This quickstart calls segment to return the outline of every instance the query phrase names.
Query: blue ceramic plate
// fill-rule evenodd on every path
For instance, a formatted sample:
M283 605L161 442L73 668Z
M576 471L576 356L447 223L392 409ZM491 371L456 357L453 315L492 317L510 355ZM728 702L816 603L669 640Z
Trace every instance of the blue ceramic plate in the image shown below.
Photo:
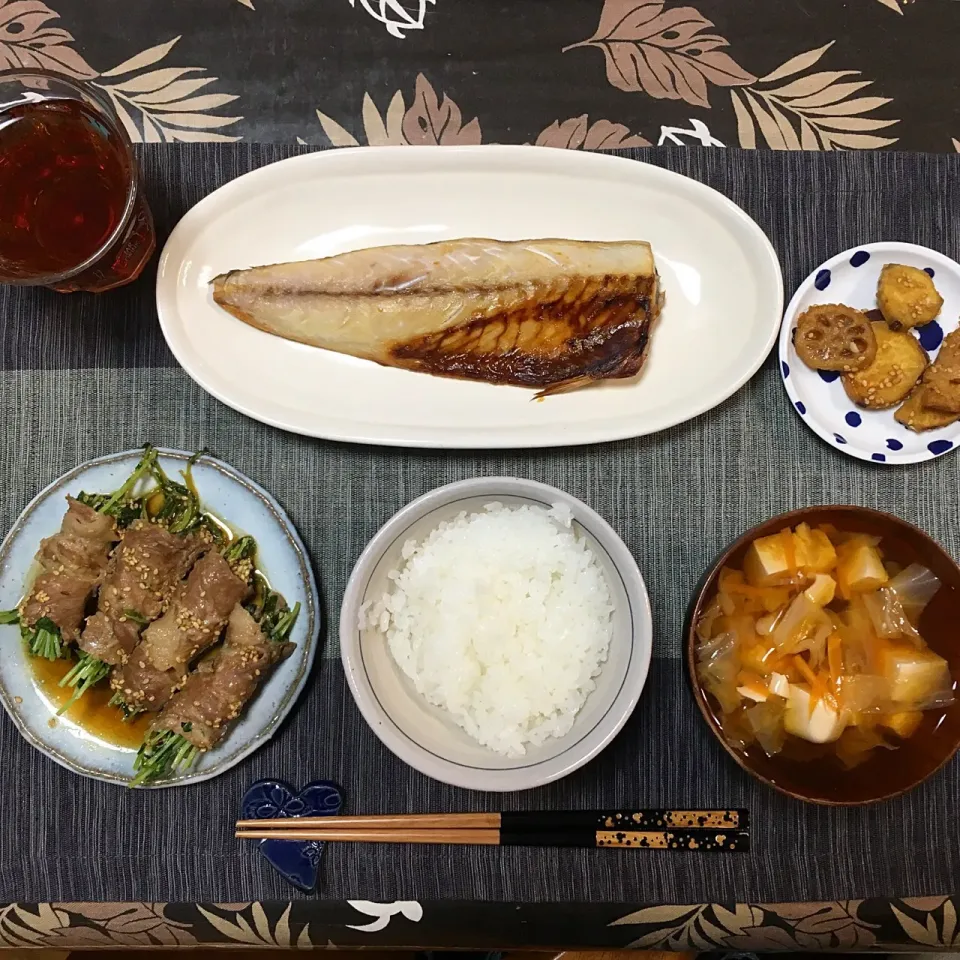
M779 342L779 363L781 376L793 407L812 430L831 445L850 456L880 464L914 463L932 459L960 446L960 421L941 429L914 434L894 419L895 410L869 411L858 407L847 397L838 374L814 371L801 363L791 342L798 316L813 304L840 303L861 310L876 309L876 287L883 264L900 263L927 270L945 302L939 316L931 323L912 331L933 360L945 335L957 327L960 320L960 264L929 248L901 242L879 242L852 248L825 262L802 283L786 309Z
M258 543L258 563L276 590L283 594L289 605L301 602L301 612L290 639L297 644L293 655L278 665L225 738L186 773L148 785L162 787L202 781L221 774L271 738L304 687L317 649L320 623L317 587L302 543L287 515L268 493L228 465L204 455L193 467L193 475L203 506L228 521L233 529L254 536ZM58 763L74 772L111 783L128 784L131 778L136 747L122 747L92 733L69 718L55 716L56 706L37 681L34 669L20 641L17 628L0 626L0 640L10 655L0 658L0 698L11 719L28 742ZM41 492L28 506L0 546L0 609L11 609L19 601L40 540L57 531L65 510L65 495L113 490L128 476L143 453L140 449L98 458L73 469ZM170 476L177 478L191 455L162 449L159 461Z

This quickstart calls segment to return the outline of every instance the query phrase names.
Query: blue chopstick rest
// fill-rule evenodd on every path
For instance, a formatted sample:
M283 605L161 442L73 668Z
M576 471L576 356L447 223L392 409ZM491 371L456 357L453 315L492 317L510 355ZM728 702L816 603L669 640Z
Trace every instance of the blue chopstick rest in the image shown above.
M331 781L312 781L298 791L284 781L273 779L262 779L253 783L243 796L241 819L271 819L280 817L329 816L337 815L341 809L343 800L340 788ZM306 893L313 892L317 885L319 866L325 844L317 841L306 841L262 839L258 845L260 854L291 884Z

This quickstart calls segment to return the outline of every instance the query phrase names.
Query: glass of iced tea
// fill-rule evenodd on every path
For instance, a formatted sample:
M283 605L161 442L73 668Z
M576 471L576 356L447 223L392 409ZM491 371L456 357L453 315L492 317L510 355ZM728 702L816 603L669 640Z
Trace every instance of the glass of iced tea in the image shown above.
M154 250L156 241L152 217L143 194L139 171L129 139L108 101L93 87L48 71L0 72L0 283L46 286L62 292L84 291L99 292L130 282L140 274Z

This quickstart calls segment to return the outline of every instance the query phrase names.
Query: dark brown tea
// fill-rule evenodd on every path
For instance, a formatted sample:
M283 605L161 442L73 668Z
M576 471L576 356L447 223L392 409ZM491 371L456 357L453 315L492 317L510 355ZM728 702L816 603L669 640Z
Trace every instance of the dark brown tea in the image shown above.
M79 99L55 98L11 105L0 113L0 282L45 284L63 291L80 290L101 291L130 281L140 273L155 245L152 219L139 191L138 176L127 142L91 104Z

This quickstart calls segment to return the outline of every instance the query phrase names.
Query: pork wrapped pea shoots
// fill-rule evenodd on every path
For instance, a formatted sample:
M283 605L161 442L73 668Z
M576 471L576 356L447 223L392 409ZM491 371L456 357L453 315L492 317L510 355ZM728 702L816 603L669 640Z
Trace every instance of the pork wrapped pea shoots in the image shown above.
M144 629L140 640L123 663L115 667L111 675L111 686L114 691L113 701L124 708L128 714L159 711L182 685L192 661L217 640L233 608L249 595L256 544L251 537L240 537L222 550L212 549L202 555L173 596L164 614Z
M127 524L120 534L121 540L112 554L99 592L98 609L87 621L78 642L80 652L76 664L60 681L60 686L73 687L74 693L58 712L62 713L91 687L109 674L112 667L123 663L139 641L141 629L163 613L174 591L202 552L210 547L218 530L207 522L191 479L192 459L187 465L184 485L171 480L159 464L155 451L149 448L148 472L156 484L127 507Z
M131 785L136 786L190 766L199 754L208 751L220 741L274 666L289 655L296 646L287 640L299 614L299 602L290 610L286 609L283 597L268 591L263 602L251 605L250 609L238 604L230 613L223 645L190 673L182 687L167 703L149 731L135 763L137 774Z
M88 619L78 642L81 653L76 665L62 678L61 685L74 687L74 697L64 705L63 709L109 673L111 667L125 662L139 641L142 628L160 616L171 594L207 545L204 538L196 534L177 536L156 523L137 519L124 533L123 538L111 557L100 593L97 612Z
M19 624L31 655L53 660L68 654L68 648L79 638L88 603L100 584L107 569L111 549L120 537L119 528L129 521L130 512L137 509L133 492L140 479L149 474L157 454L149 448L132 473L115 492L92 497L81 493L77 498L67 497L68 507L58 532L42 541L35 557L39 572L17 609L0 613L0 623Z

